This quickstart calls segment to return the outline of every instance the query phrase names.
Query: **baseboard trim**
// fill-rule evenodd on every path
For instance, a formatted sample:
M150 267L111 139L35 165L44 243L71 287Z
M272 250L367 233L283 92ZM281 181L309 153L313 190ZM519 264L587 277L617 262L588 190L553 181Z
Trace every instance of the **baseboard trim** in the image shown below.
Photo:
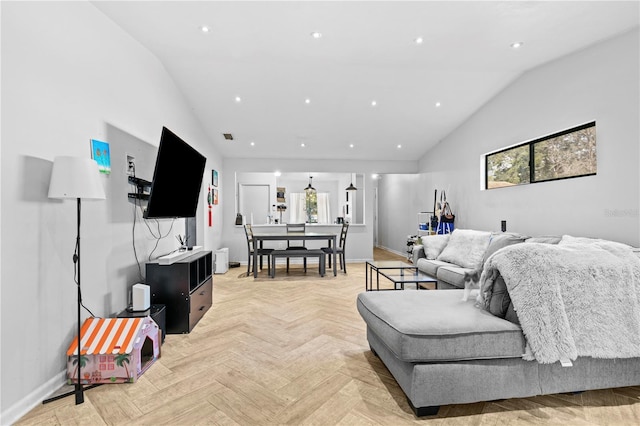
M407 256L407 253L405 252L396 251L396 250L383 246L378 245L378 246L375 247L395 254L396 254L400 256L405 257Z
M45 383L40 386L19 401L0 413L0 425L11 424L16 422L61 387L64 386L66 379L66 370L63 370Z

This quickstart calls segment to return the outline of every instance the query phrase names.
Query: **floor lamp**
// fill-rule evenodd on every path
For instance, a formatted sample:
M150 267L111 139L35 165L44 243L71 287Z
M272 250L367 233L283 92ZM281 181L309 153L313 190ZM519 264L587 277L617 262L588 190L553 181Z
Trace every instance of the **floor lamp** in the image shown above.
M76 405L84 402L83 387L81 380L81 307L82 303L81 286L80 245L81 210L81 199L96 200L106 198L101 181L97 162L89 158L69 157L55 157L51 177L48 197L56 199L77 199L77 232L75 252L73 256L73 261L76 268L77 284L77 349L78 363L77 374L78 382L75 386L75 391L68 394L75 394Z

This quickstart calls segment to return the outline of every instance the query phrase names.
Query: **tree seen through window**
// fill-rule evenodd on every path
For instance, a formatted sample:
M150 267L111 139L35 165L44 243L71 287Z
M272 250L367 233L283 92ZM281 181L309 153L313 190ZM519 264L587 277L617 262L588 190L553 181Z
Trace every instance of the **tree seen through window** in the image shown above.
M485 188L489 189L582 176L595 175L597 170L596 153L596 133L595 122L593 122L520 145L490 154L486 155Z

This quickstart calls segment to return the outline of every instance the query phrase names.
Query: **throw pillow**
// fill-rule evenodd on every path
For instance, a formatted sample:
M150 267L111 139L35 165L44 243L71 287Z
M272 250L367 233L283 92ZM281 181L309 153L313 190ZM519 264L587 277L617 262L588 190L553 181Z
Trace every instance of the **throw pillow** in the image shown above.
M449 242L437 258L438 260L450 263L466 268L475 269L479 268L482 264L484 254L490 242L491 232L461 229L456 229L450 235Z
M422 238L426 259L435 260L440 254L448 243L451 234L445 234L443 235L434 235Z
M494 253L502 248L515 244L524 242L528 237L519 234L511 233L493 233L491 237L489 245L483 257L482 265L484 264L489 257Z

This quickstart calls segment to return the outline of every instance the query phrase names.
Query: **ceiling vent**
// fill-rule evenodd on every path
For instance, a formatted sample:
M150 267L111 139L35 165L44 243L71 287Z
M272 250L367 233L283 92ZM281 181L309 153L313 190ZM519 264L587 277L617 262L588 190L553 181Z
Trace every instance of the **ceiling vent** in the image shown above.
M228 140L233 140L233 135L230 133L223 133L225 139Z

